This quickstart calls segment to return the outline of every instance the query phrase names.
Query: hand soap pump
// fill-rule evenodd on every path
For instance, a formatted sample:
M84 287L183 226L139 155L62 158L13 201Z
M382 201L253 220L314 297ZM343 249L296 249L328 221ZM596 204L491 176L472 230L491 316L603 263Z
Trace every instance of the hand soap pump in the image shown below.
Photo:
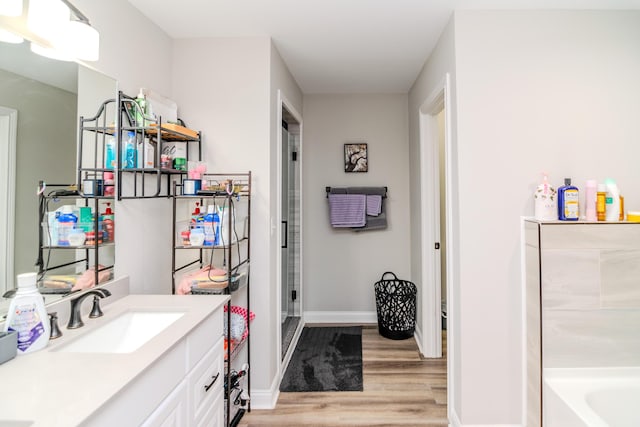
M43 299L36 286L37 273L23 273L17 276L17 291L15 297L11 300L4 328L5 332L10 331L15 331L18 335L17 354L20 355L32 352L44 348L48 343L50 336L50 324L44 304Z
M558 220L579 220L579 192L577 187L571 185L571 178L565 178L563 187L562 185L558 190Z
M542 221L549 220L558 220L557 203L557 194L555 189L548 182L548 178L546 173L543 173L543 182L539 184L534 194L534 200L535 218Z

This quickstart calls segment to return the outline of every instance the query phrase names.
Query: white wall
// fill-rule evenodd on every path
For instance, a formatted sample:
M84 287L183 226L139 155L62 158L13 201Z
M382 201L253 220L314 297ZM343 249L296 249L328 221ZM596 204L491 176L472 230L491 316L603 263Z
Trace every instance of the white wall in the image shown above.
M266 37L247 38L220 38L175 40L173 48L173 99L179 104L179 114L190 127L203 131L203 159L207 164L207 172L252 172L251 229L251 309L256 315L252 328L252 390L270 388L276 368L275 330L271 320L275 305L273 294L272 268L269 254L271 246L270 211L273 194L271 187L270 152L270 68L271 40ZM233 298L243 298L242 294Z
M375 305L373 285L385 271L394 271L399 278L409 278L410 239L409 214L409 160L407 102L407 94L371 95L318 95L304 96L303 206L304 210L303 242L304 260L303 274L305 318L310 312L326 321L336 320L340 312L365 312L375 322ZM389 228L356 233L347 229L333 229L329 224L328 203L325 186L337 187L356 186L388 186L388 196L385 201ZM364 173L344 173L343 143L359 141L368 143L369 172Z
M640 157L638 118L640 114L640 12L578 12L556 11L502 12L463 11L456 14L455 31L458 126L460 290L461 349L465 355L461 362L459 411L462 424L515 424L521 421L522 360L519 217L533 214L532 192L543 170L548 171L554 184L559 185L567 175L582 189L587 178L594 178L600 181L609 176L617 179L629 210L640 206L639 170L634 160Z
M411 276L418 287L418 294L422 297L422 261L423 257L421 249L420 232L422 226L421 215L420 151L419 114L420 108L427 99L438 87L445 75L449 72L452 92L451 97L451 141L453 157L452 162L454 182L448 183L452 186L453 202L453 236L447 236L447 242L455 253L451 262L456 263L458 258L457 232L458 228L457 172L456 147L456 125L457 121L456 106L456 76L455 43L454 39L455 21L452 17L443 32L436 46L413 85L409 94L410 182L411 198L410 202L411 230ZM449 340L453 340L453 352L448 355L452 362L454 372L459 372L461 367L460 342L460 320L459 299L460 287L457 270L451 279L452 293L447 302ZM449 371L450 380L454 386L455 395L448 403L452 412L459 413L461 409L461 377ZM417 328L422 325L422 308L419 297Z

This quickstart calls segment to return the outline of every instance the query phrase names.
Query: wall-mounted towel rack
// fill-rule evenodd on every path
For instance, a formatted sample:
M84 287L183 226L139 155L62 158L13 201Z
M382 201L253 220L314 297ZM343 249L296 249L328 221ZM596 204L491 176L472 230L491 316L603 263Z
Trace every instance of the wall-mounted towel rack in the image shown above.
M382 194L382 197L385 198L387 197L387 192L388 188L389 187L386 186L382 187L339 187L340 189L345 190L345 193L349 193L349 190L356 189L364 190L365 189L372 189L383 188L384 190L384 194ZM331 194L332 187L326 185L325 189L326 193L326 194L327 199L330 192Z

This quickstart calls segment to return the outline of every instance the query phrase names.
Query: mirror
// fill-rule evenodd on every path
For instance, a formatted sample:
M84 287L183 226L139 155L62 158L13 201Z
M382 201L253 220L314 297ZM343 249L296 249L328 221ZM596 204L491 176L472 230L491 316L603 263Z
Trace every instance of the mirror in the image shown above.
M40 179L49 184L71 184L76 182L77 143L78 121L79 116L91 117L95 115L101 103L106 99L115 97L117 92L116 80L76 63L51 60L32 53L27 42L17 45L0 42L0 156L7 164L0 164L3 182L10 183L0 191L0 238L3 245L0 249L0 295L13 288L16 274L37 270L35 263L38 258L39 234L39 201L36 192ZM51 266L75 259L75 251L43 251L43 261ZM70 274L76 272L78 265L51 271L51 274ZM0 304L0 314L8 305L8 300L3 298ZM47 302L57 297L46 296ZM15 148L11 140L15 135Z

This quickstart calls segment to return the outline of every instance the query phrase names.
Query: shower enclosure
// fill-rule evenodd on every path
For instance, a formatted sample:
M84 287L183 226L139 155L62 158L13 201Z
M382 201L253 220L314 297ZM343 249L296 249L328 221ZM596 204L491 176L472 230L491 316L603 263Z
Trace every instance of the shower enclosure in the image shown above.
M300 139L300 125L287 110L283 107L282 138L282 238L281 314L282 336L282 349L281 358L285 356L300 320L300 250L301 246L300 235L300 162L298 158Z

